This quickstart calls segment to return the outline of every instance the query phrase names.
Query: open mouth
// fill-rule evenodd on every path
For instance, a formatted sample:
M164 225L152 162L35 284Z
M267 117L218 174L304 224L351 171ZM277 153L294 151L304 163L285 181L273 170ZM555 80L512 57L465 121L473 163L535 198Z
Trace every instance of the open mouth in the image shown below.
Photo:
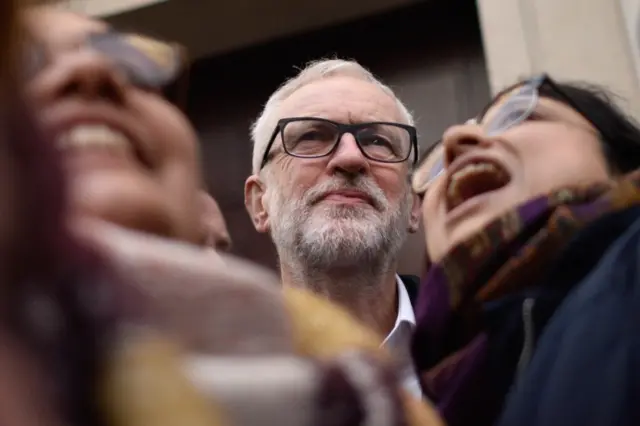
M57 147L63 152L75 152L80 153L85 152L100 153L108 155L130 158L135 160L141 164L145 169L151 169L150 164L131 139L122 132L114 128L104 124L78 124L62 132L56 139Z
M502 188L508 184L510 180L510 175L503 167L495 163L484 160L468 164L451 175L447 189L446 195L447 207L450 211L467 201L479 195L498 190Z

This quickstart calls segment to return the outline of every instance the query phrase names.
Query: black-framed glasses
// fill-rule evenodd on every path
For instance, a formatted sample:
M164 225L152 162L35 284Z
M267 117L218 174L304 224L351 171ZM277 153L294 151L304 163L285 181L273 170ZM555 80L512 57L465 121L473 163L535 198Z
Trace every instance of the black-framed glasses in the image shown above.
M280 136L284 152L289 155L300 158L317 158L330 155L335 151L343 135L347 133L353 135L362 154L367 158L374 161L389 163L398 163L406 161L413 151L415 163L417 159L417 132L414 126L391 122L372 122L352 124L345 124L326 119L313 117L293 117L279 120L273 133L266 147L260 168L264 167L271 157L271 149L276 139Z
M542 86L546 85L569 106L581 115L604 137L602 130L576 103L572 98L568 95L545 73L509 87L497 95L482 111L475 119L469 120L481 124L487 137L496 136L514 127L528 119L532 114L537 106L540 95L539 91ZM445 169L445 152L440 139L427 151L422 155L412 177L412 188L418 194L423 194L429 186ZM485 115L491 109L495 110L489 118Z
M179 44L166 42L143 35L134 33L124 33L112 30L109 31L89 34L79 47L89 48L106 57L119 69L126 75L131 84L144 89L162 92L163 96L168 100L178 105L185 105L188 85L186 67L188 63L185 49ZM48 62L48 55L43 46L35 44L31 49L27 49L29 54L28 73L33 76L42 70Z

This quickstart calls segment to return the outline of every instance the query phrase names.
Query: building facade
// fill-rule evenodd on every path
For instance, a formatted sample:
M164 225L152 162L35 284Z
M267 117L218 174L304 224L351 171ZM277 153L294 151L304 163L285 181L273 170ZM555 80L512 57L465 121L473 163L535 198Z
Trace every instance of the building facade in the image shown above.
M106 17L116 26L142 30L185 43L196 57L191 77L189 112L201 135L207 184L224 211L234 242L234 253L272 267L276 265L275 252L268 238L255 232L244 207L243 184L250 171L251 147L248 130L270 93L299 66L312 59L337 56L357 59L394 88L416 116L422 150L437 140L446 127L473 116L495 92L523 77L545 71L559 79L583 80L603 84L621 96L629 111L640 118L640 54L638 39L639 0L424 0L328 0L317 2L290 0L215 2L197 0L131 1L129 10L122 6L126 0L118 0L118 10L109 13L101 3L116 4L111 0L74 0L67 5L79 11ZM422 234L411 237L402 258L401 272L420 274L423 262Z

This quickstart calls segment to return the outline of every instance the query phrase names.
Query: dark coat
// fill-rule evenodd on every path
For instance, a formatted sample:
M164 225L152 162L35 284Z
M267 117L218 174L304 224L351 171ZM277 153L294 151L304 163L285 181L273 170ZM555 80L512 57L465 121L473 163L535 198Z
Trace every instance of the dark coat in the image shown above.
M623 426L640 425L640 207L633 207L624 211L604 217L581 232L565 251L546 281L538 289L538 293L523 295L536 302L529 314L531 336L525 336L523 346L531 355L520 358L519 372L504 405L499 426ZM528 327L521 322L522 331Z

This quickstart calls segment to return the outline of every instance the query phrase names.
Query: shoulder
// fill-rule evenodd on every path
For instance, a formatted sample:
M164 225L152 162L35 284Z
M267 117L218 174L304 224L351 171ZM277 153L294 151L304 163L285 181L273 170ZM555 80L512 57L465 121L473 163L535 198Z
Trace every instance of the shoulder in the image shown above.
M633 401L636 384L640 381L640 299L640 217L636 208L600 220L584 232L588 234L578 237L585 243L585 237L606 236L609 241L600 241L601 253L596 257L592 248L573 244L573 253L568 253L568 257L582 263L582 267L574 268L565 263L567 269L581 270L580 276L552 317L540 338L534 355L529 366L505 405L506 409L501 424L517 424L523 426L551 426L569 423L602 425L624 424L640 414L640 408ZM569 416L557 416L559 412L565 413Z

